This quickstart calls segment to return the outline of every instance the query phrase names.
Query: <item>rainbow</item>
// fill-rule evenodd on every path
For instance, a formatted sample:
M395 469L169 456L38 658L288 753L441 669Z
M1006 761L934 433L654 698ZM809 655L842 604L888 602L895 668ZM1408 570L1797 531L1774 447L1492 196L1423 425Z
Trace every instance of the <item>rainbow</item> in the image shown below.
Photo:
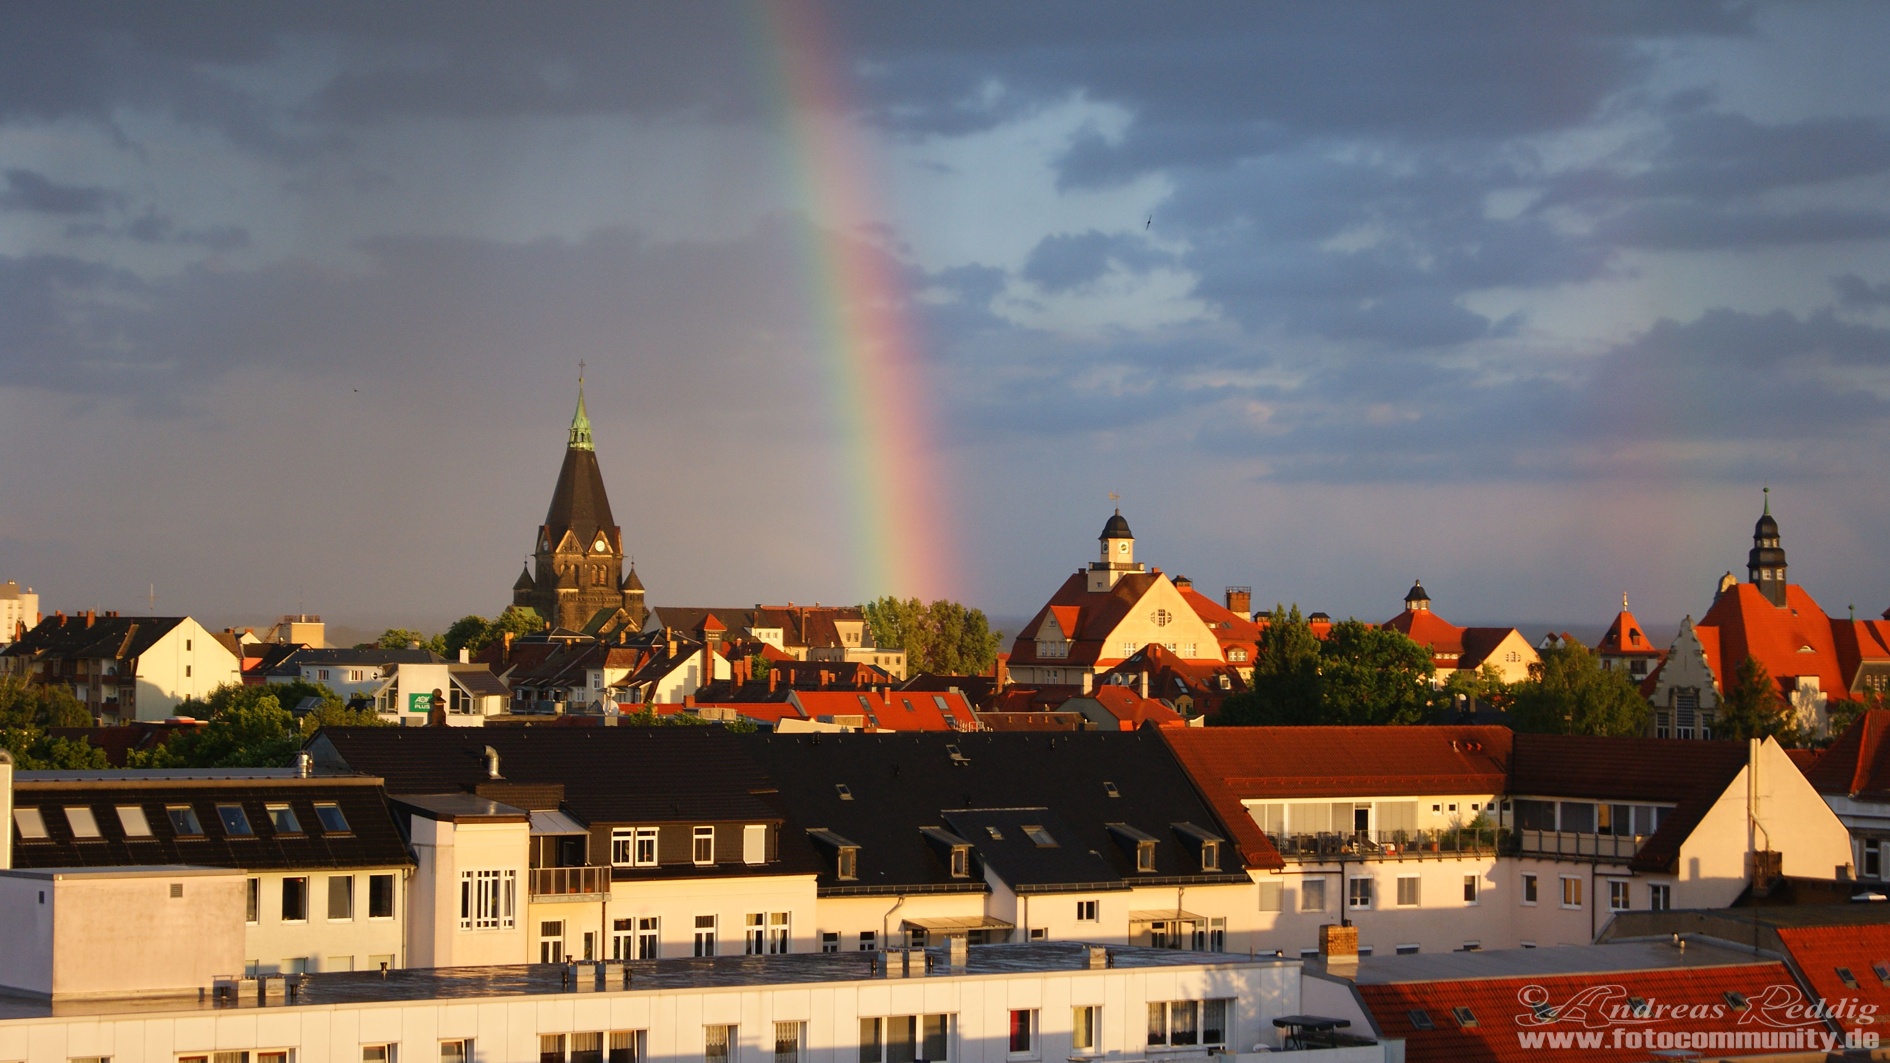
M959 590L946 478L940 466L921 346L909 312L910 300L898 261L864 235L882 219L870 151L849 124L838 56L818 5L757 0L752 4L770 79L760 87L765 100L777 107L784 167L796 202L808 218L802 245L804 295L814 329L838 452L843 456L850 551L861 596L942 597Z

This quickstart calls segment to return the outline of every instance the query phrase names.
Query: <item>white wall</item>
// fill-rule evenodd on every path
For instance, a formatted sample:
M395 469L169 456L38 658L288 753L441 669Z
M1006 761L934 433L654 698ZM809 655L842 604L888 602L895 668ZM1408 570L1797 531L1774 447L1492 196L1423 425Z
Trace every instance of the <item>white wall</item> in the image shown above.
M242 875L237 871L197 868L152 868L62 872L0 871L0 944L0 984L17 991L63 999L110 995L192 992L210 985L216 976L240 973L242 953Z
M407 964L420 967L522 963L528 954L529 892L528 869L529 823L444 822L415 815L411 821L411 841L417 863L409 894ZM461 870L512 870L515 875L515 925L509 928L465 930L459 928Z
M259 884L258 920L246 925L244 937L245 969L260 972L374 970L383 957L394 968L406 966L406 913L409 869L398 867L325 871L318 869L258 873L247 876ZM307 919L298 922L283 920L283 881L291 877L305 878L308 886ZM369 918L370 876L391 875L394 885L394 915L387 918ZM345 919L329 919L329 880L340 878L353 879L353 914Z
M197 621L187 616L169 632L146 649L136 660L135 719L142 721L158 721L174 714L178 704L186 698L204 698L221 685L241 683L241 661Z
M850 980L778 986L644 990L342 1005L142 1012L0 1021L0 1058L60 1063L72 1057L106 1056L118 1063L170 1063L179 1053L295 1047L297 1063L358 1063L363 1044L396 1043L401 1061L437 1059L442 1038L470 1038L481 1063L538 1058L539 1034L643 1029L651 1060L700 1060L705 1024L737 1024L737 1059L746 1063L772 1059L774 1022L801 1023L808 1063L837 1063L859 1059L860 1017L943 1013L952 1017L951 1060L967 1063L1009 1060L1007 1038L1011 1009L1034 1010L1040 1023L1041 1045L1031 1058L1057 1061L1069 1057L1073 1007L1099 1006L1105 1052L1135 1058L1144 1054L1148 1002L1234 998L1230 1049L1277 1044L1272 1018L1300 1010L1299 971L1295 963L1230 963L1205 966L1089 969L995 975L944 975L906 980Z

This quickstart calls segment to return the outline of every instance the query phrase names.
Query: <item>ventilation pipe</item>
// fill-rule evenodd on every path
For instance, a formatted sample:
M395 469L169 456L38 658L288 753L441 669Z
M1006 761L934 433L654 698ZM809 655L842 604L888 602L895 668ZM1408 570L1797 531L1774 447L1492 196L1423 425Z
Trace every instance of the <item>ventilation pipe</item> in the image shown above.
M484 757L488 779L501 779L500 758L498 751L488 744L484 749Z

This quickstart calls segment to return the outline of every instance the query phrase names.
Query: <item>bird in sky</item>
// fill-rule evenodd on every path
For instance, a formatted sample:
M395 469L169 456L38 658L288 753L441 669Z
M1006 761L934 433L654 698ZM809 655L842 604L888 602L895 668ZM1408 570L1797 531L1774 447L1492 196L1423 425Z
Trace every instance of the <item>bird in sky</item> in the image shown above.
M1149 216L1148 220L1145 223L1145 232L1152 226L1152 216Z

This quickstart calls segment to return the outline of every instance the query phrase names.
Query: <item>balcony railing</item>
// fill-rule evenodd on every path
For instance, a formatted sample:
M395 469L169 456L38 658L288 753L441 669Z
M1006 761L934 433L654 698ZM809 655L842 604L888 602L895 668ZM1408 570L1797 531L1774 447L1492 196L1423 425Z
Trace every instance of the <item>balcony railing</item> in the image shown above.
M1282 856L1291 859L1324 861L1351 860L1399 860L1496 854L1509 840L1507 830L1465 827L1435 830L1360 831L1341 833L1269 833L1269 838Z
M573 901L602 899L610 893L610 868L602 866L558 867L534 868L529 871L530 895L533 900L542 901L569 900Z
M1520 852L1530 854L1627 859L1632 857L1639 849L1646 836L1639 836L1530 830L1519 831Z

